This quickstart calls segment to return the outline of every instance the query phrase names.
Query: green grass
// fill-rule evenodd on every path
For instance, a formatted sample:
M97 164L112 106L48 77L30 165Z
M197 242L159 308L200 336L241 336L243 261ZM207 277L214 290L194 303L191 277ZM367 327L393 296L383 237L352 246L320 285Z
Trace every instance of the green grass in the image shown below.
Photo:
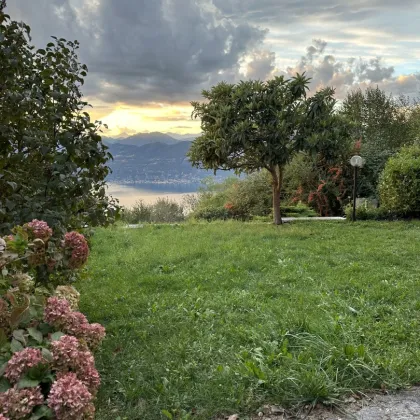
M147 226L142 229L119 229L98 230L94 238L90 264L91 280L79 285L82 293L81 309L92 322L100 322L107 327L107 337L96 359L103 381L98 397L98 419L163 419L162 409L179 419L210 419L233 413L251 414L264 403L291 405L318 401L331 402L352 390L364 390L377 387L397 388L420 381L420 223L352 223L341 222L299 223L280 226L227 222L223 223Z

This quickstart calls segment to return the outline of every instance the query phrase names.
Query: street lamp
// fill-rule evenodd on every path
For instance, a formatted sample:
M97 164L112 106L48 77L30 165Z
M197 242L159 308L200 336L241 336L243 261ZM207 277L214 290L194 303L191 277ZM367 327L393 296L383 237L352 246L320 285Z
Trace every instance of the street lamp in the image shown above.
M354 168L354 173L353 194L353 207L352 220L356 222L356 201L357 185L357 181L358 169L363 167L364 162L363 158L357 155L355 155L350 159L350 163Z

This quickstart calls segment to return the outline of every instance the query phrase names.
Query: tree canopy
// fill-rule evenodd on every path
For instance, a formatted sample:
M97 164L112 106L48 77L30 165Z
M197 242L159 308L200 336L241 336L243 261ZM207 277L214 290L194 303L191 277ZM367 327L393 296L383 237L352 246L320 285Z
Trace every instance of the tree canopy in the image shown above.
M270 172L272 178L273 194L273 215L275 224L281 224L280 201L280 192L282 187L284 167L299 152L303 150L317 151L323 149L326 142L330 144L339 141L347 132L345 123L335 111L334 89L326 88L316 92L313 96L307 97L308 86L310 79L303 75L298 74L291 80L281 76L268 81L244 81L237 84L228 84L223 82L202 92L205 102L192 102L193 110L192 117L201 119L202 135L193 142L188 155L190 160L194 166L214 170L235 170L239 172L251 173L262 169Z
M30 43L30 28L26 24L13 21L4 12L4 1L0 6L0 232L8 232L11 227L36 218L47 221L57 231L89 225L100 225L112 222L119 209L117 203L106 195L105 178L110 170L107 163L111 157L101 139L101 123L92 122L89 115L85 110L88 105L83 99L81 87L87 74L87 67L79 62L77 56L78 42L55 38L43 49L35 49Z

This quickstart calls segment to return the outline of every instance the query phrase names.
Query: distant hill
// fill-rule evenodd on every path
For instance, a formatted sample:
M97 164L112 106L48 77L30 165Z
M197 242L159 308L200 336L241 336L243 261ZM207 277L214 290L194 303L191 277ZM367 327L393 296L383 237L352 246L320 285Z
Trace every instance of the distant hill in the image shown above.
M123 139L103 138L105 144L107 144L114 159L109 164L113 172L107 177L110 182L129 184L139 184L143 183L152 184L170 183L177 184L199 184L203 178L214 175L211 171L200 170L193 167L186 157L188 151L194 138L189 139L177 140L166 134L156 132L154 133L140 133ZM220 174L217 178L221 180L231 173L227 172Z
M139 147L143 146L147 144L156 143L168 144L169 145L178 143L181 140L177 140L170 136L166 134L158 132L154 132L150 133L138 133L134 135L129 136L125 138L112 138L104 137L104 141L107 143L117 143L127 145L131 145Z

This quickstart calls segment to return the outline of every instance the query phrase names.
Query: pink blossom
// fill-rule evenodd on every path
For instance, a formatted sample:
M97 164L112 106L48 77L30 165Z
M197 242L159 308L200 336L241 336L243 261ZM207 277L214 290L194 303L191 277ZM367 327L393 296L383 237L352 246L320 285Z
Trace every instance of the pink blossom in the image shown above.
M60 299L56 297L50 297L47 301L44 311L44 321L49 324L55 326L56 328L60 328L65 325L67 318L72 311L70 305L68 301L64 299Z
M105 329L102 325L97 323L92 323L94 324L88 324L84 329L82 337L86 342L89 348L93 350L97 349L104 338L106 334Z
M52 342L52 352L54 360L54 364L57 369L66 369L73 368L78 362L80 355L80 344L77 338L71 336L65 335L60 338L59 340Z
M54 341L52 344L52 352L54 360L54 368L63 374L69 371L73 371L82 382L92 393L96 393L100 383L100 377L95 367L94 357L90 351L88 350L74 337L65 335L61 337L60 340Z
M18 389L15 387L9 389L5 392L0 394L0 412L4 415L12 419L23 419L30 415L35 407L44 403L44 399L39 387L34 388Z
M79 380L77 378L75 374L71 372L60 376L60 377L57 381L53 383L48 399L48 405L53 412L57 420L79 420L89 418L93 418L94 408L92 401L93 397L84 384Z
M10 420L8 418L4 416L0 413L0 420Z
M77 232L73 231L65 234L64 241L64 247L71 250L71 255L69 263L70 268L79 268L85 264L89 255L89 248L86 240L84 236Z
M25 225L32 234L33 234L34 238L38 238L44 240L42 241L47 241L52 235L53 232L46 222L35 219Z
M11 383L16 383L26 371L42 362L43 360L41 351L39 349L29 348L24 349L15 353L12 357L7 363L4 375Z
M79 338L84 334L85 327L89 325L88 321L85 315L79 312L71 312L67 317L64 326L63 330L68 334L74 335Z

